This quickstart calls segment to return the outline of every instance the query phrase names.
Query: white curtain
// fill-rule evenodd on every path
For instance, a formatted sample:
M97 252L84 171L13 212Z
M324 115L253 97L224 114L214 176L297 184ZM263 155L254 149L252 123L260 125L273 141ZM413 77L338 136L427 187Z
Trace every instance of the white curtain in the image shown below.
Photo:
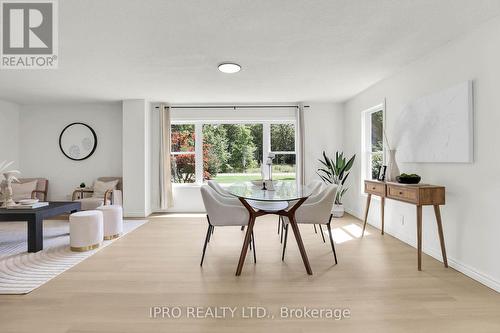
M296 111L297 142L296 162L297 174L297 178L298 184L303 185L305 184L305 178L304 155L305 157L304 150L305 146L304 145L304 107L302 103L299 103L298 107Z
M170 108L162 104L159 106L160 118L160 159L159 157L160 164L159 168L160 176L160 209L166 209L173 206L173 201L171 175L171 131Z

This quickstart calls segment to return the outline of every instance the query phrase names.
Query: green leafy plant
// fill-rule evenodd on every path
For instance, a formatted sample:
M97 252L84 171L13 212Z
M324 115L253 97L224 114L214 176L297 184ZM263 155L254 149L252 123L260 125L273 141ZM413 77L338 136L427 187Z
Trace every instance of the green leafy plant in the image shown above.
M323 167L318 169L317 173L325 183L332 184L337 184L338 186L335 200L335 204L342 204L342 199L344 195L348 189L346 182L355 159L356 155L354 155L348 160L344 156L343 152L335 152L335 160L328 157L323 150L323 159L319 160Z

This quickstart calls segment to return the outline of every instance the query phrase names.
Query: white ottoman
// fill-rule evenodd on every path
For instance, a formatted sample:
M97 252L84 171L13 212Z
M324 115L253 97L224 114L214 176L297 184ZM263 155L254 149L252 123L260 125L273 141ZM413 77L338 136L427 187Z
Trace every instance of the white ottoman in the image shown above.
M110 240L119 237L122 232L123 228L123 218L122 207L119 205L107 205L96 208L103 213L103 219L104 240Z
M71 214L69 219L70 221L70 247L72 251L81 252L88 251L99 247L103 239L103 214L101 211L93 210L82 211Z

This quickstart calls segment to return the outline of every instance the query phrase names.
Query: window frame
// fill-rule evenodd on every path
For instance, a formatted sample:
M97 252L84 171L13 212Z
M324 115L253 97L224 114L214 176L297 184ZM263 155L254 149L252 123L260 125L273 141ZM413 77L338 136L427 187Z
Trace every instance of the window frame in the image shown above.
M371 133L371 117L373 113L377 112L382 111L382 122L383 134L385 131L386 126L385 107L385 101L382 103L374 106L361 112L361 157L360 180L361 194L366 195L364 192L364 184L365 180L373 180L367 176L371 173L371 156L374 154L372 150ZM385 140L386 139L382 138L382 164L385 165L386 163L386 145Z
M263 128L263 151L263 160L271 152L278 154L297 154L297 148L298 136L296 120L268 120L264 121L254 120L178 120L171 120L171 125L195 125L195 152L186 152L195 155L195 182L191 183L176 183L172 182L172 186L177 187L198 187L204 184L205 182L203 178L203 125L230 124L238 125L253 124L262 124ZM294 143L295 143L294 151L284 152L275 152L271 151L271 131L270 129L272 124L293 124L295 129ZM175 155L175 153L171 151L171 155ZM297 180L297 169L295 172Z

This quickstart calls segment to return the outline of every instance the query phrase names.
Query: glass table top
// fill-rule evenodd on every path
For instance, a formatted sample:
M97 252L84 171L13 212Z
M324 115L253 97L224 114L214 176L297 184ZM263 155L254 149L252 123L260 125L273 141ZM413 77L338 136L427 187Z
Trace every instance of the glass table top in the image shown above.
M274 191L266 190L262 190L262 185L258 186L250 182L243 182L235 183L226 188L232 195L246 199L258 201L291 201L309 197L313 189L308 186L297 185L296 181L276 181L274 184Z

